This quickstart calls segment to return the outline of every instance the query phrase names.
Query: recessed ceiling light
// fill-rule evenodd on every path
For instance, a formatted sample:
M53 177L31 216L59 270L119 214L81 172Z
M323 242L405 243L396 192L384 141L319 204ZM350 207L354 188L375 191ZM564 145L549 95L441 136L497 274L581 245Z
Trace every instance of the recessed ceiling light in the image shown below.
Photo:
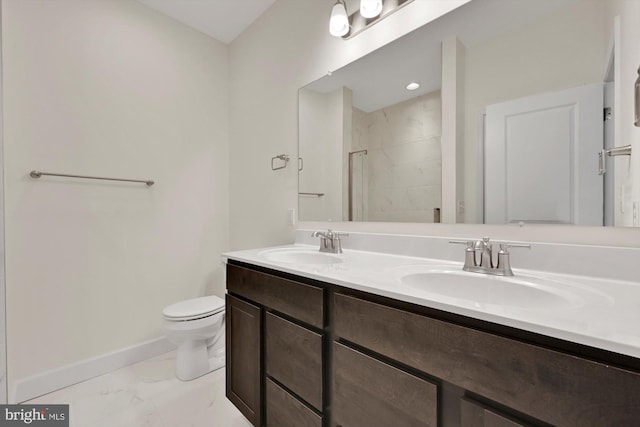
M420 86L420 84L416 82L412 82L408 84L407 83L406 89L410 91L412 91L418 89Z

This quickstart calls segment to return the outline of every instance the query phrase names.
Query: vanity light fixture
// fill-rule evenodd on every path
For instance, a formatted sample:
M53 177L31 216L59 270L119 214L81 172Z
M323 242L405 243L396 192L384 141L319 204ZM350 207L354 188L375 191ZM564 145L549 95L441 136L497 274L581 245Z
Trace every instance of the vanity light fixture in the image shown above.
M346 35L349 31L349 19L346 10L346 6L343 0L337 0L332 9L329 26L330 34L336 37L341 37Z
M374 18L378 16L382 11L382 0L360 0L360 14L365 18Z
M346 6L344 0L337 0L332 9L330 20L330 34L336 37L341 37L348 40L371 26L394 13L415 0L387 0L386 2L382 0L360 0L360 8L348 16Z
M411 91L417 90L420 86L420 83L416 82L412 82L408 84L407 83L406 90Z

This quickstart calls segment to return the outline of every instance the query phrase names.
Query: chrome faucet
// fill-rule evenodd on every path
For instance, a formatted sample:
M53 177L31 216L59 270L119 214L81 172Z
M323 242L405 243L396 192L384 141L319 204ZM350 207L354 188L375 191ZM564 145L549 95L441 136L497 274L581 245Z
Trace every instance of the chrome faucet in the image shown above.
M312 233L312 237L320 237L320 245L319 252L338 253L342 253L341 242L340 238L348 236L349 235L345 233L341 233L333 232L330 228L327 232L315 231Z
M530 244L500 243L500 248L496 265L493 264L493 251L492 244L487 236L481 240L451 240L450 243L462 244L466 244L465 255L465 262L463 268L464 271L504 276L514 276L510 264L508 248L515 247L530 248Z

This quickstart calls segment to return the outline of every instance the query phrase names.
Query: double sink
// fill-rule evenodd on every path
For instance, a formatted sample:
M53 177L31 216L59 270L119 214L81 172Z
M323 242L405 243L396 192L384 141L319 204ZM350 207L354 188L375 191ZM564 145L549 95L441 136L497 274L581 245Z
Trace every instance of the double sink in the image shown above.
M634 357L640 358L640 283L636 280L611 278L588 274L590 268L586 264L584 276L576 274L576 263L566 270L575 273L563 273L521 268L517 261L512 276L502 276L463 271L463 261L467 252L460 251L459 262L441 259L350 249L338 254L319 252L318 245L299 244L240 251L225 254L225 259L257 266L314 280L348 289L367 293L466 317L553 337ZM413 241L395 240L373 240L372 247L381 248L389 244L389 252L393 252L406 243L401 252L414 252ZM559 261L554 258L542 260L540 250L537 246L531 254L523 253L522 257L535 256L537 260L528 265L553 266ZM575 254L589 262L594 259L592 255L585 256L585 248L575 248ZM628 256L619 254L620 263L635 259L635 252ZM435 242L440 250L447 247L440 242ZM550 256L559 255L546 248ZM372 243L359 241L356 246Z
M608 296L588 286L564 278L541 274L529 274L519 272L510 277L489 275L462 271L462 265L457 263L444 263L433 260L426 260L416 263L414 258L407 262L403 260L382 268L375 255L353 251L341 254L321 253L317 249L294 247L266 249L257 255L270 262L305 268L331 275L353 276L362 275L376 281L384 281L397 291L404 291L415 295L445 303L462 304L477 307L494 307L541 310L558 309L570 309L596 304L600 305L609 303Z

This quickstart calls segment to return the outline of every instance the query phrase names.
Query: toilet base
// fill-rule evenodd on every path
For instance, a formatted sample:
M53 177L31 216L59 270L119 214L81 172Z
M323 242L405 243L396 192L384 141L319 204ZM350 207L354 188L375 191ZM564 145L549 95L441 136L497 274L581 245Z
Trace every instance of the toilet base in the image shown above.
M217 370L225 366L225 357L223 353L222 356L216 357L215 356L210 358L209 361L209 372L212 372Z
M178 348L176 359L176 377L182 381L189 381L221 368L225 366L225 359L224 348L218 349L210 356L206 345L202 343L185 343Z

